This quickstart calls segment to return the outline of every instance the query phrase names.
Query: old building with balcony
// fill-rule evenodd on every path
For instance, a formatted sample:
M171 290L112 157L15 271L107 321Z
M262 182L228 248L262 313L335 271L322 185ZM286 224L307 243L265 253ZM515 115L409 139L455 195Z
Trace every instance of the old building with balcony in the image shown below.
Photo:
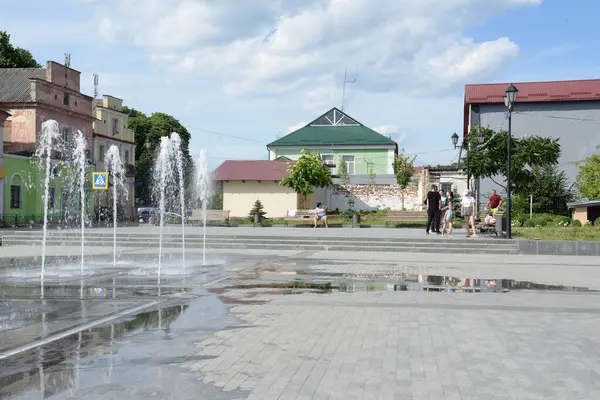
M119 148L120 157L125 169L125 175L124 182L125 190L121 192L122 198L117 202L122 206L122 210L118 210L123 219L132 219L135 215L135 197L134 193L135 173L135 148L134 133L128 126L128 114L123 112L123 100L113 96L105 95L100 99L93 99L93 114L95 118L93 125L93 157L96 171L108 171L109 167L104 162L107 150L113 145ZM97 193L94 203L96 210L103 207L112 207L112 190ZM109 185L113 185L110 178Z

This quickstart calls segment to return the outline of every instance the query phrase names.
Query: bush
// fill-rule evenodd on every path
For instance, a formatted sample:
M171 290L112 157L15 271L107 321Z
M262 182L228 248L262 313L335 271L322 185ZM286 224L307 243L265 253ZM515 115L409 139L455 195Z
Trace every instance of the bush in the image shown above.
M561 226L565 227L570 225L572 221L571 218L563 216L559 216L554 219L554 225L557 226Z
M581 227L582 225L582 223L578 220L572 220L571 222L571 226L574 227Z
M600 227L600 217L598 217L594 222L594 226L599 227Z
M522 226L525 227L529 228L531 227L535 227L536 225L534 221L530 219L528 219L524 221Z

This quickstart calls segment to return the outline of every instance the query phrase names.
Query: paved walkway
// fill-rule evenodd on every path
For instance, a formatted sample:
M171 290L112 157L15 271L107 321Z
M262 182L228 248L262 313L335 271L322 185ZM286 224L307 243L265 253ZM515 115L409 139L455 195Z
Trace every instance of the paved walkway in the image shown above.
M600 330L598 295L521 293L505 294L439 294L386 292L377 294L367 293L304 294L293 296L260 296L252 300L267 299L269 304L238 306L232 312L248 326L221 332L198 344L198 355L215 356L214 359L185 363L184 367L196 372L203 380L225 390L246 390L251 392L249 399L461 399L466 400L497 399L600 399L600 338L588 333Z

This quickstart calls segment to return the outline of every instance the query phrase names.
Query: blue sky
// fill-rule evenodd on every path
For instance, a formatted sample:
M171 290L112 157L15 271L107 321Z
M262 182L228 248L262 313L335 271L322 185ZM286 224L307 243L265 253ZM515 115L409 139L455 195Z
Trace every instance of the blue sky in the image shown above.
M456 157L449 139L453 132L461 132L463 92L466 83L597 78L600 45L592 40L600 4L587 0L579 0L576 7L560 0L423 0L419 2L404 0L254 0L248 3L237 0L55 0L51 6L40 0L3 0L0 26L11 33L13 44L29 49L40 63L50 60L62 61L64 52L72 53L72 67L82 71L82 91L92 95L93 72L100 75L100 93L122 97L127 105L148 113L159 111L175 115L192 133L192 152L207 148L213 168L225 159L264 159L267 155L265 144L310 121L333 106L340 106L344 69L356 82L347 86L346 112L361 122L395 139L409 153L418 154L417 164L447 163ZM276 28L276 32L266 44L262 39ZM246 140L214 134L210 130L240 137Z

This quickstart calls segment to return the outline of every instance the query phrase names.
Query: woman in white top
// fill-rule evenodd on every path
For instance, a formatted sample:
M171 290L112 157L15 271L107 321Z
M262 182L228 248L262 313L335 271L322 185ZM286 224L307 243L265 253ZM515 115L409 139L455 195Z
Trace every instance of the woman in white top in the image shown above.
M477 237L475 228L474 217L475 205L475 201L470 190L465 190L463 193L463 197L461 201L461 213L464 218L465 224L465 228L467 232L467 237L470 237L469 232L469 226L470 224L473 233L473 237Z

